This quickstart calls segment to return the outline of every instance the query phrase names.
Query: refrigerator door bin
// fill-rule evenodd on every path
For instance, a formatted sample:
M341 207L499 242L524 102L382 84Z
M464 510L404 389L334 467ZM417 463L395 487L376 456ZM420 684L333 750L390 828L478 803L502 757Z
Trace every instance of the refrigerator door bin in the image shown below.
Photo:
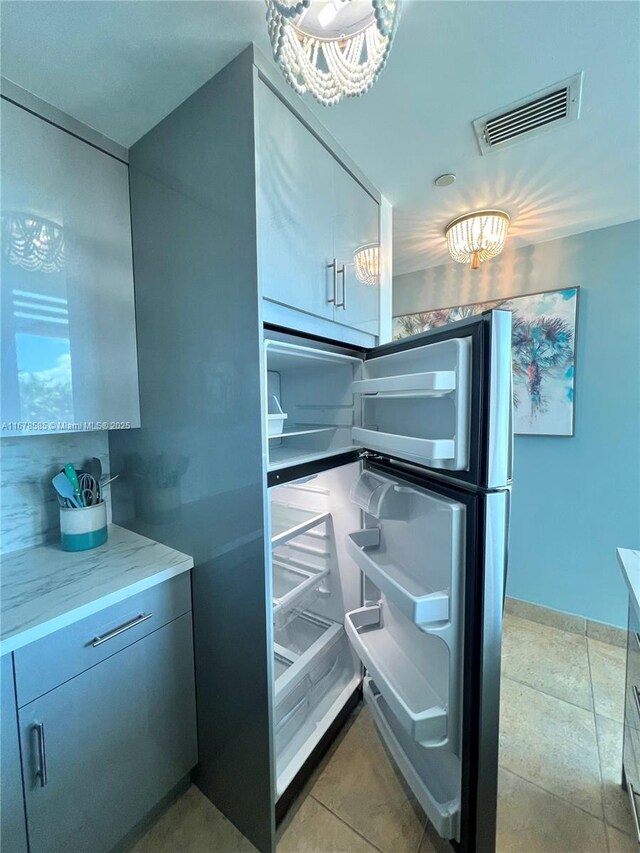
M452 470L466 470L469 460L470 385L471 381L471 341L464 336L366 359L363 368L363 379L354 381L352 388L361 398L360 426L356 423L353 432L354 442L372 450L409 460L429 467Z
M440 591L430 589L424 580L417 580L410 571L400 564L393 562L381 547L381 531L378 526L349 534L347 541L347 551L367 577L403 614L415 624L427 630L430 623L440 623L450 618L450 599L448 590Z
M268 434L268 466L269 470L345 452L352 449L351 429L354 421L354 399L351 387L353 381L361 375L362 359L342 353L284 341L266 340L264 353L267 393L269 397L275 396L288 415L287 428L278 435Z
M445 838L457 838L459 833L460 789L461 768L459 758L452 752L442 749L425 749L410 739L398 722L371 678L366 677L363 686L364 699L371 712L376 727L398 767L438 834Z
M345 615L345 627L352 646L405 731L415 741L425 747L440 747L448 744L449 654L447 646L438 638L431 637L419 631L388 603L384 602L378 605L362 607Z
M386 397L395 397L442 396L456 390L456 371L437 371L405 374L363 379L354 381L352 388L353 392L365 395L375 395L379 398ZM365 363L365 375L368 367Z
M373 519L365 520L366 528L349 534L346 538L346 551L366 577L405 617L424 631L437 633L451 648L458 633L461 604L459 600L460 578L464 569L465 507L457 501L421 487L406 484L403 480L365 470L352 490L352 500L363 509L374 508L376 523L373 527Z

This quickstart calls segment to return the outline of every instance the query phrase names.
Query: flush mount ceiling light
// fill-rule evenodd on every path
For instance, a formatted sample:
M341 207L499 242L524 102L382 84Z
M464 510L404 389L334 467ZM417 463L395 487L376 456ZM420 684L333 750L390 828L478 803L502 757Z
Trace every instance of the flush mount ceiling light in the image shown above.
M400 14L400 0L265 0L267 8L267 24L275 58L288 82L300 95L309 92L324 106L334 105L344 98L363 95L376 80L386 62Z
M46 219L30 214L10 212L2 216L3 245L5 254L10 264L16 265L30 271L38 271L46 273L56 273L64 269L64 233L62 227Z
M379 245L374 243L361 246L354 254L354 263L356 278L361 282L368 285L377 285L379 280Z
M471 263L471 269L478 269L481 263L500 254L503 250L510 221L510 217L506 212L499 210L484 210L463 215L455 219L448 224L445 230L449 253L454 260L460 263Z

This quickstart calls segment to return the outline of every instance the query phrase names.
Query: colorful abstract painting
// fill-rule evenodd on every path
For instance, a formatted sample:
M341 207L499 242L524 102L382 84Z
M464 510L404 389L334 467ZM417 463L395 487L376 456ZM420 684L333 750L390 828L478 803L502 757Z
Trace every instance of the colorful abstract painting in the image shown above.
M512 345L514 396L514 429L517 434L534 435L569 436L574 434L574 377L578 288L574 287L505 299L435 310L394 317L394 340L452 323L493 308L501 308L512 311Z

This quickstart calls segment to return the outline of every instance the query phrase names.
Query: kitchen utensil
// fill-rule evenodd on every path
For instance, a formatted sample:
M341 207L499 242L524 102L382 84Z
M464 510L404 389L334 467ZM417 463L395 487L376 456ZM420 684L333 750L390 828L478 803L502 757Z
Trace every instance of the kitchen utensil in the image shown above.
M99 484L101 490L111 483L120 476L117 474L112 477L106 481Z
M100 459L94 456L88 463L86 467L87 469L87 473L91 475L98 484L103 475L102 466Z
M88 506L94 505L98 503L100 499L100 489L98 481L90 473L82 472L79 477L79 482L82 496L85 501L85 505Z
M73 486L71 482L64 472L61 472L52 479L52 483L58 494L60 496L70 503L74 507L78 508L80 505L78 500L75 495Z
M79 502L80 507L85 505L82 499L81 489L75 469L73 465L69 463L64 467L64 473L71 483L73 488L74 495Z

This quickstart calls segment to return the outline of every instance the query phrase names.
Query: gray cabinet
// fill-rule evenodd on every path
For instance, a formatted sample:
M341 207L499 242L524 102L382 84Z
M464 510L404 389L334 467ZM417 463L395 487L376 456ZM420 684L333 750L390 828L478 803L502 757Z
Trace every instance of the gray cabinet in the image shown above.
M27 853L27 842L20 756L13 670L11 653L0 658L0 843L5 853Z
M116 422L140 426L128 176L128 165L5 99L1 101L2 141L2 372L1 421L8 425L2 435L71 431L79 423L82 429L108 428ZM35 427L19 428L24 423L36 423Z
M361 283L355 274L354 253L364 245L379 245L379 207L377 202L330 152L287 105L261 80L256 85L257 119L256 142L257 181L257 233L259 256L259 276L263 298L327 320L375 335L379 333L379 287Z
M86 853L89 838L92 853L110 850L190 771L197 761L191 613L187 613L20 709L19 722L24 769L26 806L31 853L59 851Z

